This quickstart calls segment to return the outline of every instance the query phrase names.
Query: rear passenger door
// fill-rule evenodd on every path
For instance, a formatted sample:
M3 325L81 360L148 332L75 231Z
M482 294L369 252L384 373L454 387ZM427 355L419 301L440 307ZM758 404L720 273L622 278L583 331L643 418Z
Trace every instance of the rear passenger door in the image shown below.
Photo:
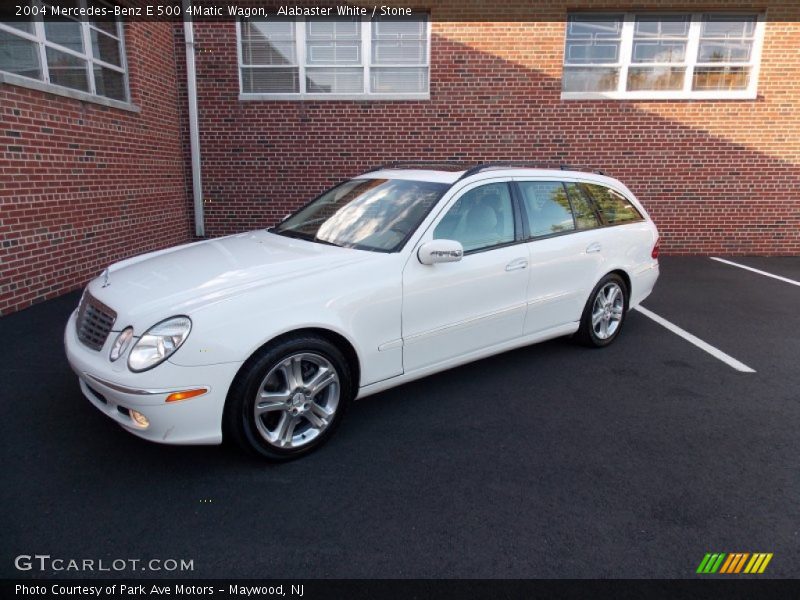
M579 321L585 303L602 269L600 218L577 183L557 180L515 179L515 186L520 199L524 234L528 241L530 260L527 300L528 304L524 327L524 334L532 334Z

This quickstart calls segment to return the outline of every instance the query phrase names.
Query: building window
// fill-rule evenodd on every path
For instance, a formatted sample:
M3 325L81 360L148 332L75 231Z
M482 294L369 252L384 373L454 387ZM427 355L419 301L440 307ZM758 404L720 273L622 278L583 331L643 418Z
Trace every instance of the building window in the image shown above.
M429 58L430 28L427 16L418 14L408 18L386 18L370 20L355 18L309 18L297 20L266 20L248 19L237 22L241 92L243 99L354 99L366 97L374 99L425 99L429 92Z
M26 20L4 22L0 23L0 70L14 75L37 80L56 86L124 102L128 100L127 76L124 51L123 29L119 20L106 19L96 21L65 16L52 17L52 7L49 3L38 0L29 0L25 5L33 15ZM97 0L74 0L72 8L86 9L91 7L108 10L111 6ZM55 3L63 7L65 3Z
M569 15L567 23L561 97L568 99L606 98L627 99L755 98L760 49L763 38L764 23L760 15L750 14L684 13L680 14L632 13L610 13L596 14L574 13Z

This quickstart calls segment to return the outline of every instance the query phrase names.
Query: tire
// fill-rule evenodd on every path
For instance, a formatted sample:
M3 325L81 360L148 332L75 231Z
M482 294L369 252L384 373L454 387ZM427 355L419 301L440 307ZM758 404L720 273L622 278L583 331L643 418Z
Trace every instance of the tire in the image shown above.
M600 348L610 345L618 336L623 326L628 308L628 301L629 291L623 278L614 272L605 276L594 288L588 299L581 317L580 326L575 338L581 343L589 347ZM610 294L615 294L609 302Z
M247 361L237 376L228 394L223 421L225 437L234 440L241 448L271 461L285 461L304 456L324 444L338 427L354 395L355 387L350 366L340 349L324 337L308 334L284 338L263 348Z

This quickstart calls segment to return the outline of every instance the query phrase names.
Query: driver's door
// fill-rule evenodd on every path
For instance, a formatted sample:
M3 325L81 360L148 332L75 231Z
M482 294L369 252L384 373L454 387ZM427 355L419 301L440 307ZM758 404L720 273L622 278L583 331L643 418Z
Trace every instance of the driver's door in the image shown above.
M519 221L509 182L504 179L467 185L451 202L418 243L403 272L403 306L402 310L403 364L405 373L431 366L511 340L522 335L526 309L529 251L526 244L520 242ZM464 246L464 257L457 262L422 265L416 256L420 245L433 239L454 239Z

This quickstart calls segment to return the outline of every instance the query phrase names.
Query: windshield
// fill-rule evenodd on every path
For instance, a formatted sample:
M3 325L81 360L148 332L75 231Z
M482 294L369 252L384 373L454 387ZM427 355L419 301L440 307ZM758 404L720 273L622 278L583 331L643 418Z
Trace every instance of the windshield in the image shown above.
M388 179L353 179L336 186L284 220L270 231L277 234L341 246L383 252L396 252L402 247L424 218L450 186L443 183Z

